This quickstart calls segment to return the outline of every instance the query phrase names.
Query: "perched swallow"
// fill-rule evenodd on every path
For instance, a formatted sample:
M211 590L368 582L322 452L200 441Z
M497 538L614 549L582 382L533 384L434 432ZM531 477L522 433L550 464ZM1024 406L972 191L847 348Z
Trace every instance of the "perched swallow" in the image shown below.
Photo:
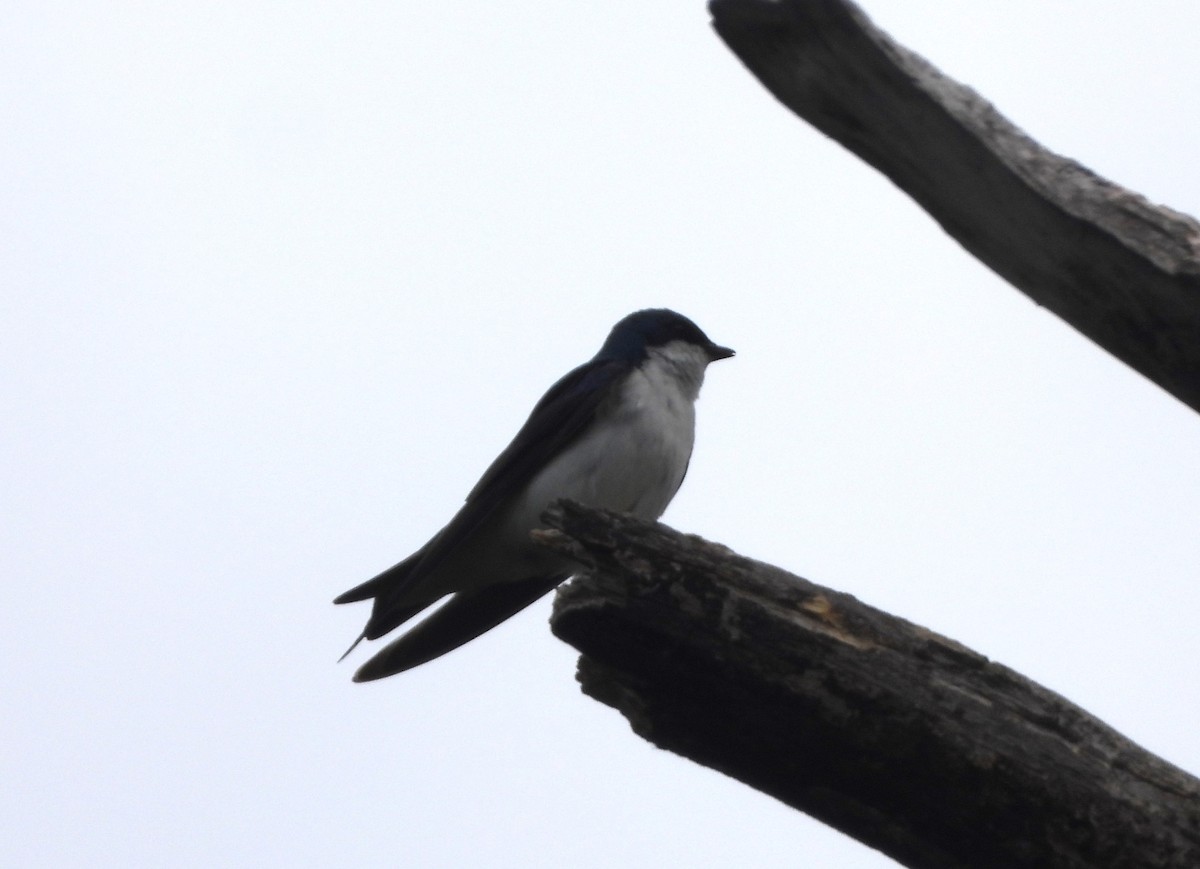
M715 344L689 319L665 308L634 312L616 324L596 356L558 380L538 403L516 437L485 472L453 519L417 552L377 576L335 598L336 605L374 598L370 619L348 653L363 639L377 640L448 595L449 599L421 622L382 649L356 672L355 682L371 681L405 671L449 652L504 621L553 589L578 569L578 564L534 544L530 536L548 505L561 497L655 521L661 516L684 479L694 442L694 408L708 363L733 356L735 351Z

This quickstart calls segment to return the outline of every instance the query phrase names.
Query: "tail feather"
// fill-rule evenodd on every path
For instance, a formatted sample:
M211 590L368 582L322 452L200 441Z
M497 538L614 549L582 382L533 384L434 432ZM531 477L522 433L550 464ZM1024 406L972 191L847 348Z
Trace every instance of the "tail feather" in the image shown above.
M433 604L436 601L427 601L402 607L384 608L382 600L377 598L371 616L362 632L338 660L338 664L345 659L364 639L371 640L378 639L396 628Z
M356 682L372 681L405 671L449 652L489 630L531 604L567 578L569 573L547 577L537 577L517 582L489 586L475 592L456 594L427 618L387 646L363 665L353 677Z
M343 604L361 601L384 595L404 585L410 573L422 554L421 550L363 583L343 593L334 599L333 604Z
M374 599L372 613L363 631L337 661L342 662L363 639L377 639L395 628L432 604L434 600L428 600L418 604L397 605L393 602L409 583L415 567L423 553L421 550L369 580L345 592L334 599L334 604L343 604Z
M378 639L406 622L436 602L438 598L428 599L414 604L398 605L389 605L386 598L377 598L370 618L363 632L363 637L370 640Z
M365 632L357 637L346 651L339 658L337 663L341 663L344 659L350 655L361 641L366 638Z

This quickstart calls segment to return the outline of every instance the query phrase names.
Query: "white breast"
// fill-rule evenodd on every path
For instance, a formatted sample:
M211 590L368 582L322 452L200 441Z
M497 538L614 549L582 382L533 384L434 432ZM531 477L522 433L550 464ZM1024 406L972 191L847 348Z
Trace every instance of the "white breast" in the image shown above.
M683 480L692 450L694 438L694 405L708 360L700 349L680 341L652 350L648 359L628 378L612 415L554 461L532 483L518 512L527 528L535 527L548 502L567 497L585 504L629 513L651 521L661 516Z

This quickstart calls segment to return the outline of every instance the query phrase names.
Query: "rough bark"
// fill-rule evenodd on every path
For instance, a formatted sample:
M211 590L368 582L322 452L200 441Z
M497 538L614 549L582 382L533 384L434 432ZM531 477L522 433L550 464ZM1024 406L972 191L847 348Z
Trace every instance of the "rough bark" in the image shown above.
M552 531L537 532L540 541L591 566L586 573L559 590L552 619L553 632L582 651L578 673L584 692L619 710L643 738L759 789L914 868L960 869L1200 867L1200 781L1146 751L1060 696L947 638L768 565L739 557L725 547L625 516L559 502L546 517Z
M1026 295L1196 410L1200 408L1200 226L1193 218L1153 203L1034 143L975 92L952 80L878 30L855 5L840 0L715 0L709 4L717 33L770 92L789 109L878 169L926 210L962 246Z

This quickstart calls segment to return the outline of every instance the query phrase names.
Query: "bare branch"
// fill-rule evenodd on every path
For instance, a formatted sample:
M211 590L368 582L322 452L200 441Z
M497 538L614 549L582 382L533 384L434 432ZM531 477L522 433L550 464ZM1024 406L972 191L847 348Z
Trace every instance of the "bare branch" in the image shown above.
M622 711L638 734L655 744L732 776L822 820L908 866L971 869L1030 867L1200 867L1200 781L1149 753L1070 702L956 642L771 566L737 556L725 547L631 518L560 501L545 518L555 531L538 533L542 542L594 566L586 575L559 589L552 619L554 633L580 650L579 679L586 693Z
M876 28L854 4L839 0L711 0L714 29L763 85L786 107L878 169L915 200L963 247L1036 302L1192 407L1200 411L1200 226L1188 216L1154 204L1031 141L976 92L950 79Z

